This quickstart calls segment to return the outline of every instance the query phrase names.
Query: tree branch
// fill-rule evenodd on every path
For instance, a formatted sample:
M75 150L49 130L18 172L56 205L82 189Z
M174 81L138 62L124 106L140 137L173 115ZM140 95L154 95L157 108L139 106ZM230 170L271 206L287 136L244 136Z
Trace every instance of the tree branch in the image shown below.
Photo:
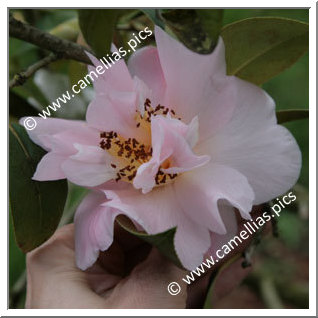
M28 69L24 72L17 73L10 82L9 84L9 88L14 88L12 87L23 85L27 79L31 77L36 71L52 62L57 60L59 57L53 53L51 53L51 54L39 61L27 68Z
M88 64L92 64L85 52L89 50L80 45L70 41L63 39L57 37L49 33L40 30L30 25L24 23L15 19L11 14L9 20L9 35L19 39L33 44L43 49L49 50L54 53L60 58L71 59Z

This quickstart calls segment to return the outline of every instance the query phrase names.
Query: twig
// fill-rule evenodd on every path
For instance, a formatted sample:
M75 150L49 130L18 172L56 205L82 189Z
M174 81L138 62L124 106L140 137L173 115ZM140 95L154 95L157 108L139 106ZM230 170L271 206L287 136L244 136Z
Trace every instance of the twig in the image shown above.
M268 309L280 309L284 308L284 306L279 295L272 279L268 277L260 277L260 291L262 298Z
M64 39L59 38L49 33L40 30L30 25L24 23L15 19L11 14L9 20L9 35L19 39L33 44L39 47L50 51L56 54L59 58L71 59L88 64L92 64L85 52L90 50L80 45Z
M17 73L9 83L9 87L12 88L16 86L23 85L27 79L31 77L36 71L54 61L58 59L60 57L52 53L51 54L39 61L32 65L28 67L26 71L24 72Z

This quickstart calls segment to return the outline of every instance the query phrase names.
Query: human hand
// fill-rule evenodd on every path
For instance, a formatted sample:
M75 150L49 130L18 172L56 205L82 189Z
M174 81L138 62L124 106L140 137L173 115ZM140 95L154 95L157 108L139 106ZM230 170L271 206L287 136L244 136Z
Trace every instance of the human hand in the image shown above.
M27 287L26 308L159 308L202 308L209 284L211 273L236 254L244 251L250 243L253 236L233 251L213 268L207 270L205 274L197 278L189 287L181 280L188 272L180 269L166 259L154 248L149 255L150 246L135 236L125 231L120 226L115 226L115 239L113 245L105 252L101 253L97 262L88 270L84 272L78 269L75 263L74 240L74 225L70 224L61 228L45 243L33 251L27 254ZM221 285L227 293L238 284L248 274L249 270L243 270L240 264L242 260L235 263L236 279ZM177 295L173 296L168 293L167 288L168 284L175 281L181 285L181 292ZM254 208L253 214L255 218L262 213L262 208ZM243 229L244 222L240 219L239 230Z
M187 292L186 286L181 286L181 292L177 295L173 296L168 293L167 286L172 280L180 282L185 272L177 267L162 256L154 247L145 260L140 262L140 258L147 254L149 247L130 237L128 241L121 235L123 241L114 243L110 249L102 254L97 263L88 270L84 272L77 268L75 264L74 245L74 225L70 224L61 228L45 243L33 251L27 254L27 287L26 308L90 308L95 309L118 308L185 308ZM125 260L131 265L137 263L131 271ZM128 271L128 276L122 277Z

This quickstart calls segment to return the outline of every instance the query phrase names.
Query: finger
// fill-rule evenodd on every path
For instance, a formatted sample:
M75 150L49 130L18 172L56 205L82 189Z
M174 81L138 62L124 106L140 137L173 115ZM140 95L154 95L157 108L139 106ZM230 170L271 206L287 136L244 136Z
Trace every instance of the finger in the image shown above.
M115 221L114 228L114 240L110 248L105 251L100 253L97 263L101 265L106 271L115 275L119 275L123 277L128 275L135 266L146 259L151 249L151 245L147 243L135 235L131 234L123 228Z
M97 295L90 289L84 272L80 271L75 264L74 241L74 229L73 225L68 225L58 230L46 243L27 254L27 289L26 308L104 308L102 298Z
M187 293L185 283L183 283L181 279L186 272L177 267L164 257L154 248L147 259L136 267L132 272L130 276L117 285L108 298L107 303L110 308L185 308ZM168 292L167 287L172 282L178 282L181 288L179 292L173 296Z

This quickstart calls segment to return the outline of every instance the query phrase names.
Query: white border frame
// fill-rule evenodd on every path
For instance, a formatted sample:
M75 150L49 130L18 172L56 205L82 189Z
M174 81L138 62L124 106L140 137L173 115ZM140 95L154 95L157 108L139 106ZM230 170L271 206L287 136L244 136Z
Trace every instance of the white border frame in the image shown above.
M236 309L177 309L173 310L165 309L93 309L71 309L67 310L61 309L7 309L7 287L8 277L7 273L8 265L4 258L1 263L1 289L0 312L1 316L101 316L161 316L165 315L186 316L290 316L316 316L316 15L317 5L315 1L274 0L258 1L243 0L239 2L232 0L223 0L217 4L209 1L199 0L192 2L161 0L156 7L200 7L207 8L214 4L216 8L309 8L310 41L309 48L309 107L310 111L309 126L309 166L310 170L309 185L309 208L310 212L309 233L309 250L310 258L309 271L310 275L309 286L309 309ZM4 105L8 105L8 82L2 77L1 91L6 100L0 108L1 114L1 131L0 138L3 149L7 149L7 111ZM8 32L8 7L25 7L26 1L16 0L14 1L5 1L5 7L1 6L1 15L2 27L0 31L2 40L7 42ZM7 202L8 192L3 190L8 188L7 182L8 178L8 158L1 155L1 164L3 171L0 197L2 202ZM1 217L1 251L7 251L8 247L7 213L3 211ZM104 7L106 3L109 7L131 7L132 2L128 1L113 2L114 6L102 1L90 0L90 7ZM54 0L54 8L73 7L86 7L77 1ZM134 8L146 8L151 6L155 8L154 3L143 0L134 0ZM7 70L7 50L1 49L2 70ZM31 7L43 7L43 1L31 0L26 3ZM7 212L7 206L3 209Z

